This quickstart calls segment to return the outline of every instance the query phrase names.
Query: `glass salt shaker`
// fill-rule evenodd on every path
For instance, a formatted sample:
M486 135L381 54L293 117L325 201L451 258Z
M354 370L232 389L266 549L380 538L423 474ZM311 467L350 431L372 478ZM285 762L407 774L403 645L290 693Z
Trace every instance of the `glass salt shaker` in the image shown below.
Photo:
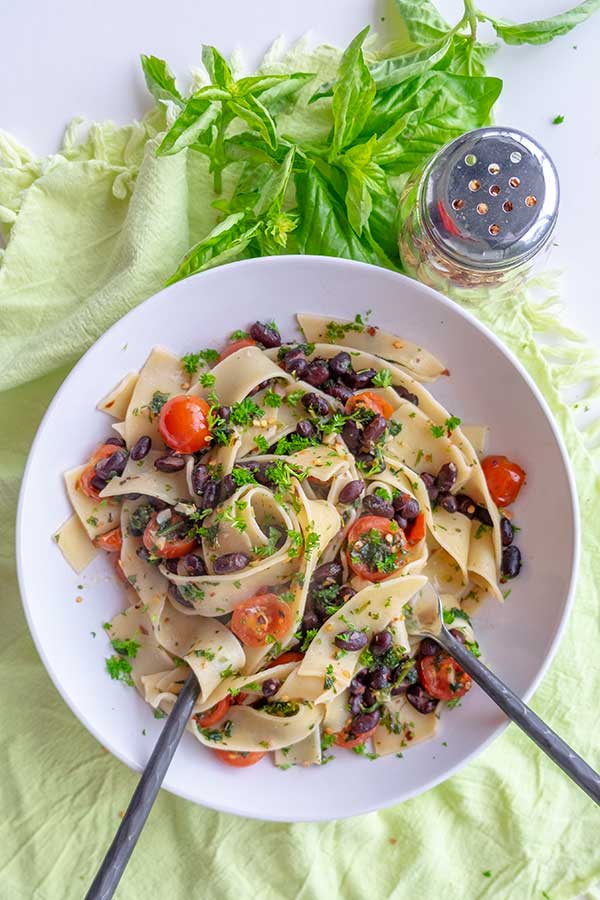
M476 292L514 291L530 272L536 257L549 246L559 211L559 182L554 164L543 148L529 136L517 130L492 126L469 132L443 147L431 160L419 179L408 182L400 201L403 227L398 241L403 265L408 274L446 294L461 299L475 299Z

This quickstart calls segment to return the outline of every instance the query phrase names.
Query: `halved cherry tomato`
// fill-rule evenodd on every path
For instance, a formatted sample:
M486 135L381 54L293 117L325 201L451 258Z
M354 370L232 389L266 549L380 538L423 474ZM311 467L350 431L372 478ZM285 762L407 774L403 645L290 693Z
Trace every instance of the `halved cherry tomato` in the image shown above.
M424 656L416 663L422 685L431 696L440 700L449 701L463 696L473 686L470 678L458 664L457 662L444 652L439 652L432 656Z
M377 726L366 732L357 736L350 737L351 733L348 724L344 729L335 735L335 745L349 749L362 745L370 738L371 738L376 730Z
M351 413L357 405L363 406L371 410L377 414L383 415L386 419L390 419L393 413L393 408L386 400L376 393L372 391L365 391L360 393L352 395L346 403L346 412Z
M160 412L158 427L162 438L170 448L181 453L193 453L205 448L210 443L211 435L208 422L209 406L205 400L191 395L178 395L171 398L165 403Z
M162 527L157 524L157 514L155 513L149 521L143 535L143 543L147 550L156 556L167 559L183 557L194 549L196 542L194 538L187 538L178 526L184 526L184 519L176 513L172 513L170 517ZM164 532L161 534L161 527Z
M245 338L229 343L221 352L219 356L219 362L226 358L237 351L245 347L256 346L256 342L250 338Z
M513 503L525 481L526 473L518 464L501 455L495 455L484 458L481 464L492 499L496 505L502 507Z
M287 663L300 661L304 659L304 655L298 651L287 651L266 665L266 668L270 668Z
M259 762L266 754L266 752L247 752L220 750L215 750L216 754L223 763L235 767L246 767L251 766Z
M227 713L231 704L231 698L227 696L205 712L196 714L194 718L198 726L203 728L212 726L219 722Z
M121 528L118 527L95 538L94 543L100 548L109 552L120 552L122 547L123 542Z
M249 694L241 691L233 697L232 696L231 701L232 705L240 705L244 704Z
M95 470L95 466L97 462L112 455L117 449L116 445L104 444L98 447L92 454L89 461L89 464L82 473L79 480L79 486L84 494L93 500L97 501L101 500L99 492L91 483L96 474Z
M271 639L276 640L282 637L290 630L293 623L293 617L290 607L275 594L271 593L260 594L243 601L234 608L229 625L232 632L244 643L248 646L256 647L265 646Z
M410 525L406 528L406 536L409 545L415 545L425 538L426 534L426 522L424 513L420 512Z
M406 540L404 532L395 521L381 516L363 516L356 521L348 533L347 552L348 564L354 573L372 582L379 582L396 573L405 564ZM364 549L369 543L372 547L372 554L365 554Z

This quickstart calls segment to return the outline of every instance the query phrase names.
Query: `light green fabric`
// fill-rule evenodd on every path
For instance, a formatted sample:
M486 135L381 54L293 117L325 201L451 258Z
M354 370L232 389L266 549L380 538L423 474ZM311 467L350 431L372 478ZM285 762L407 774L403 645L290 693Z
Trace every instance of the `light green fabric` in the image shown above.
M185 249L215 221L206 173L198 159L153 157L154 139L163 124L158 114L132 128L94 127L82 145L71 135L60 155L37 161L5 135L0 146L0 220L9 239L0 272L0 547L2 593L0 643L3 724L0 733L0 894L12 900L65 900L82 897L135 786L136 776L105 752L71 714L52 685L31 642L21 609L14 568L13 527L19 483L31 439L48 403L73 361L119 316L161 287ZM165 793L160 796L117 894L123 900L206 897L233 900L281 898L410 898L416 900L571 898L600 876L600 821L597 809L513 726L475 762L440 787L406 804L349 821L319 825L283 825L247 821L205 810ZM561 330L551 311L522 295L511 304L484 302L472 309L524 362L550 403L565 437L577 475L583 519L583 555L576 606L557 657L532 706L595 766L599 767L600 622L597 584L600 574L600 491L591 455L558 388L588 376L591 392L600 384L600 374L588 347ZM329 48L313 56L287 60L290 67L327 73L338 56ZM542 343L542 330L554 334L549 344ZM188 195L194 194L194 213L188 213Z

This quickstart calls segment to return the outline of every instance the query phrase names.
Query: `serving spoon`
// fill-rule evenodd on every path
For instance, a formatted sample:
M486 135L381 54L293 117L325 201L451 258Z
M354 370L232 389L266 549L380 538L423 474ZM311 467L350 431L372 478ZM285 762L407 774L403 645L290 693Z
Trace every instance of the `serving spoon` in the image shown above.
M420 636L432 638L456 661L502 710L516 724L600 806L600 776L547 725L503 682L450 633L443 621L443 608L441 599L432 586L427 585L421 591L417 607L413 607L413 628ZM188 677L165 724L117 832L84 900L111 900L148 817L167 771L192 712L199 692L199 685L193 672Z
M600 775L587 763L499 678L466 648L461 641L453 636L443 622L443 605L440 597L431 585L427 584L422 590L416 606L413 606L412 624L419 636L433 639L453 658L511 720L516 724L582 789L600 806Z

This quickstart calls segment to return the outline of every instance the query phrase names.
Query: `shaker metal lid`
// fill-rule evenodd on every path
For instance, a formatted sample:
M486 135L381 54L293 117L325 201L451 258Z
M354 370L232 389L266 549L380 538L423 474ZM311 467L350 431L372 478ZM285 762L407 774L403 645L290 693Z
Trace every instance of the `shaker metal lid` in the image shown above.
M513 267L534 256L550 238L556 221L559 202L559 186L557 172L551 159L541 146L529 136L517 130L492 126L469 132L442 148L433 158L426 169L419 198L419 209L425 228L443 253L461 265L474 269L494 270Z

